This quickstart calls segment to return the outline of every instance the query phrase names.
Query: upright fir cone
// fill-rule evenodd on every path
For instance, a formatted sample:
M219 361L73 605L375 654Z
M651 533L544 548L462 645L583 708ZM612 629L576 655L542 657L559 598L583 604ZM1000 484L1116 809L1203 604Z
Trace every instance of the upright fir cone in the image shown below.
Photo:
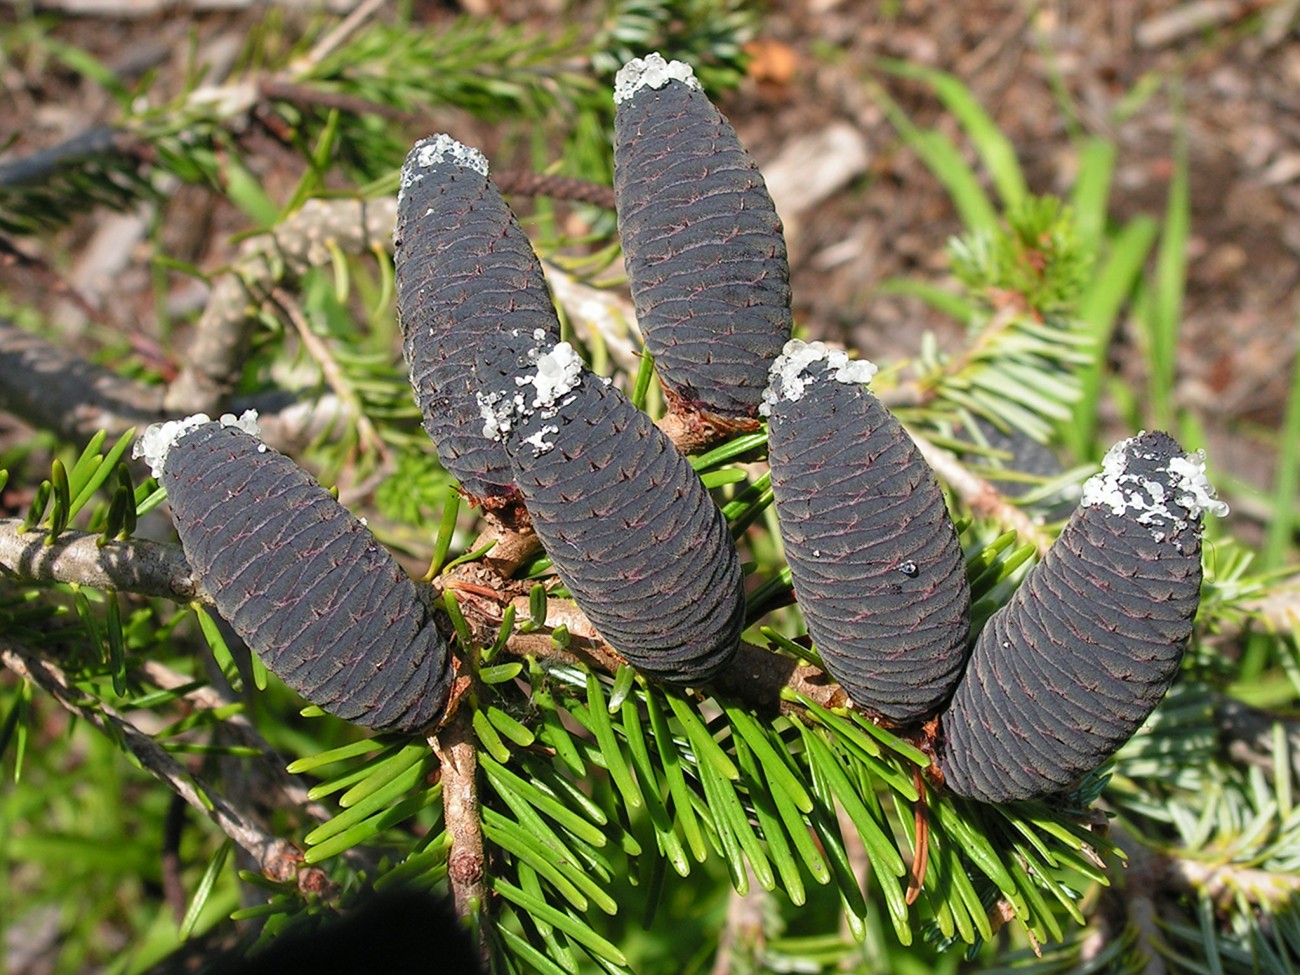
M946 700L961 674L968 640L970 596L963 553L936 478L902 426L866 388L877 367L821 344L790 340L773 368L762 411L769 416L769 457L775 508L796 595L813 641L829 671L859 707L896 724L913 723L931 715Z
M1102 472L1085 483L1082 501L1062 533L1007 604L991 618L978 639L965 674L941 720L937 764L948 787L956 794L991 803L1035 798L1063 790L1097 768L1134 734L1165 694L1177 672L1200 599L1202 512L1223 515L1227 510L1206 479L1203 455L1187 455L1170 435L1156 431L1122 441L1107 453Z
M136 456L145 456L167 492L178 534L195 576L220 613L270 670L307 700L334 715L376 731L417 732L439 721L455 677L450 654L413 582L367 528L296 464L258 440L254 413L237 419L229 414L214 422L202 415L149 427L136 446Z
M517 494L503 449L482 436L473 380L475 353L485 337L505 328L540 329L558 341L559 325L539 261L510 208L490 178L487 160L481 153L441 134L416 142L403 167L394 240L398 315L411 382L428 432L444 467L457 478L466 493L489 509L505 507Z
M485 341L477 366L484 435L502 442L535 528L562 581L603 638L639 670L666 681L691 685L708 680L735 655L744 621L743 573L727 525L693 468L650 419L606 380L587 371L568 343L556 344L540 329L531 334L514 331Z
M759 171L728 122L706 96L688 65L653 54L626 64L615 78L614 184L620 236L640 329L675 408L685 408L754 428L769 368L790 335L792 321L788 263L781 223Z

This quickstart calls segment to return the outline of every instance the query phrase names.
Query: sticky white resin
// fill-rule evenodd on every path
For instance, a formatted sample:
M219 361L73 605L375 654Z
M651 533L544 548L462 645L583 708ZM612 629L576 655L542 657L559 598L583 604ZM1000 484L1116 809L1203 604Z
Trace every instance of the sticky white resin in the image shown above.
M483 435L490 440L501 440L513 427L515 417L525 415L526 406L523 394L519 392L512 394L501 392L484 393L480 392L475 394L480 414L484 422Z
M1132 438L1113 445L1103 459L1102 470L1084 483L1080 503L1082 507L1106 507L1115 515L1131 514L1138 523L1146 525L1157 542L1188 527L1189 522L1181 513L1170 509L1169 502L1174 500L1191 519L1206 513L1221 517L1229 512L1228 504L1216 498L1216 491L1207 478L1204 451L1174 456L1160 472L1164 478L1155 479L1128 472L1133 441L1138 438Z
M617 106L645 88L658 89L675 80L697 90L703 90L690 65L681 61L667 61L657 52L648 55L644 58L633 58L617 72L614 84L614 102Z
M548 352L539 354L535 372L530 376L516 378L516 384L521 386L531 384L536 392L531 408L545 411L553 408L561 398L573 391L580 379L583 362L568 342L560 342Z
M181 437L202 425L213 422L207 414L199 413L182 419L166 421L149 425L134 444L132 456L137 459L143 458L149 466L154 477L161 478L169 451ZM260 435L257 411L249 409L238 416L228 413L219 417L217 421L223 426L234 426L255 437ZM258 449L264 449L264 445L260 445Z
M445 161L449 161L460 168L473 170L487 178L489 171L489 162L481 151L465 145L445 134L439 134L417 141L402 168L398 198L399 206L407 189L424 179L426 170Z
M554 448L554 441L545 438L559 432L559 426L552 424L547 424L529 437L524 438L524 442L533 447L534 457L538 457L548 452Z
M544 352L547 335L543 329L536 329L533 336L536 345L527 353L533 369L514 378L516 391L497 391L477 394L477 401L484 423L483 434L489 439L500 440L512 429L516 421L538 414L544 419L554 417L581 380L583 365L580 357L568 342L560 342ZM558 432L558 426L548 425L526 439L538 455L552 449L553 443L544 439L547 435ZM532 386L531 395L525 390Z
M781 354L771 366L769 372L769 382L759 409L760 415L769 416L774 405L783 400L793 402L802 398L807 387L822 377L808 372L808 368L815 363L826 362L826 374L834 380L845 384L858 385L869 383L879 368L868 359L852 360L845 351L831 347L820 341L808 343L798 339L790 339L784 346Z

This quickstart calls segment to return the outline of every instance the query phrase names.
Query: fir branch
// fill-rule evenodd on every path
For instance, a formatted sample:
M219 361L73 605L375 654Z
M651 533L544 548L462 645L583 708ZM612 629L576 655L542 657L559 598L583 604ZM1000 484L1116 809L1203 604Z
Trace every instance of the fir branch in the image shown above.
M67 530L52 540L46 530L34 529L22 533L22 519L0 519L0 568L28 580L68 583L151 596L158 596L183 602L198 601L211 604L210 598L203 593L179 546L136 538L100 545L101 535Z
M134 424L150 422L160 417L161 393L87 361L0 318L0 409L23 419L34 426L52 431L71 442L86 442L97 430L121 431Z
M292 324L306 350L319 369L325 382L339 399L355 423L359 445L364 452L383 458L388 452L375 426L365 412L361 398L327 343L315 333L296 299L282 288L274 288L269 297Z
M197 583L179 546L136 538L99 545L99 535L67 530L47 545L48 532L36 529L20 534L21 519L0 519L0 567L26 579L67 583L210 605L211 600ZM734 662L713 681L718 691L769 712L798 710L785 699L795 692L826 707L842 707L847 699L842 690L815 667L744 642ZM579 657L553 643L550 634L514 633L507 642L505 650L521 658L534 657L569 663L584 657L613 674L621 658L597 637L595 629L571 600L548 599L546 627L552 631L564 626L582 653ZM486 617L476 603L466 603L465 614L476 619L476 628L492 632L499 621ZM513 601L519 619L528 619L528 597L518 597Z
M127 378L78 356L41 337L0 318L0 409L39 429L49 430L65 442L82 444L101 430L117 436L127 429L200 409L189 410L180 402L170 413L164 410L165 390ZM308 403L283 404L281 396L272 396L270 410L255 396L237 407L259 409L262 440L284 451L295 451L323 435L337 420L355 418L355 412L334 396L325 396Z
M33 427L50 431L66 443L83 444L100 431L119 436L130 428L188 412L184 407L170 414L163 409L164 390L122 376L75 355L49 341L0 319L0 409ZM356 413L336 396L326 395L314 400L284 404L283 396L275 392L269 396L254 396L231 405L237 413L248 407L258 410L262 440L283 452L295 452L327 434L341 420L355 420Z
M112 739L120 741L145 770L160 780L189 805L207 817L252 857L264 875L276 882L296 881L301 889L328 890L332 885L319 869L303 867L301 852L291 843L272 834L259 824L253 814L230 797L224 796L186 769L154 740L110 707L97 703L89 703L61 668L41 655L13 641L0 642L0 663L48 693L66 710L95 727Z
M540 118L558 110L572 112L573 104L596 90L586 71L587 46L574 31L543 34L482 19L461 17L434 31L411 30L411 24L374 22L352 36L346 45L309 64L293 66L285 73L290 79L326 90L358 95L393 106L408 107L440 103L459 107L489 118L504 115Z
M506 579L513 575L523 562L540 549L541 543L532 527L525 508L521 505L514 505L498 511L487 511L483 513L486 526L469 548L470 552L487 550L483 560L498 574L500 579ZM464 567L469 570L470 563Z
M246 240L231 270L217 282L197 326L194 340L187 354L187 365L172 383L163 403L169 413L216 412L225 401L241 373L252 336L258 324L259 311L277 287L284 287L313 267L327 266L333 259L332 248L349 255L371 253L378 242L390 240L396 214L396 200L311 200L269 233Z
M742 640L736 656L729 665L713 678L712 685L718 692L769 713L786 713L799 710L789 699L800 694L824 707L843 707L848 701L844 691L818 668ZM571 638L570 649L581 651L601 669L611 674L617 671L621 658L614 649L603 641L573 600L548 598L545 627L553 632L563 626ZM506 650L522 657L535 656L541 659L572 660L573 655L555 647L548 635L516 634L507 642ZM529 597L517 597L512 602L518 619L528 619Z
M910 426L908 432L922 455L943 482L968 504L975 515L992 520L1004 528L1015 530L1022 541L1033 543L1040 555L1045 553L1053 541L1022 509L1010 503L989 481L974 474L951 453L936 446Z
M273 78L261 81L256 89L263 100L284 102L302 108L318 108L336 110L358 116L375 116L409 124L427 124L430 120L425 113L407 111L349 94L323 91L309 86L280 79Z
M448 861L448 874L457 914L464 919L474 918L486 907L488 887L477 780L478 774L477 740L471 723L470 708L459 708L448 724L429 737L429 743L441 763L444 817L447 831L451 837L451 848ZM480 924L480 949L486 970L487 958L486 928Z
M277 289L285 288L311 268L329 265L337 252L351 257L391 251L396 212L396 198L386 197L366 201L354 199L313 199L268 233L251 238L242 245L238 258L217 282L196 328L196 336L187 355L187 364L168 390L164 404L169 413L212 412L220 407L240 375L249 343L259 323L259 311ZM571 287L563 293L580 299L590 297ZM628 340L610 336L611 348L618 348ZM630 356L624 356L630 366L635 360Z
M518 169L493 171L493 180L502 194L532 197L546 197L554 200L588 204L612 211L615 207L613 188L606 185L588 180Z
M304 66L317 64L335 51L359 30L384 6L384 0L361 0L340 23L331 28L322 38L315 43L302 64Z
M269 780L280 794L283 801L274 805L299 810L319 822L326 822L333 815L324 805L311 799L308 790L298 778L286 772L283 759L273 746L260 734L244 713L240 712L224 718L221 726L241 744L256 749L260 754L258 773L263 780ZM192 706L199 709L213 711L229 707L234 701L230 696L212 685L193 686L193 679L170 668L156 660L142 660L138 666L139 672L160 689L171 690L187 687L182 696Z
M1255 709L1231 697L1223 697L1216 703L1215 716L1221 735L1228 744L1229 758L1236 763L1258 765L1266 772L1273 769L1274 729L1280 723L1289 754L1291 774L1300 782L1300 720L1283 720L1269 713Z
M60 171L106 155L138 152L139 146L130 141L125 134L109 126L97 126L54 145L22 157L0 163L0 190L46 183Z
M1194 893L1207 895L1215 904L1232 905L1239 897L1251 905L1267 909L1281 906L1300 894L1300 877L1291 872L1262 869L1235 862L1210 862L1182 857L1167 857L1164 866L1166 875L1173 886Z

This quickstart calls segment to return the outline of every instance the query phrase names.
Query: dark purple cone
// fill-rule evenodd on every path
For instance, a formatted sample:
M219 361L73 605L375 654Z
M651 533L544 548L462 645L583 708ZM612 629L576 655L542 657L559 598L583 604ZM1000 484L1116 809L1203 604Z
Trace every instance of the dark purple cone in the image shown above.
M950 694L961 673L968 641L970 595L963 553L936 478L901 425L862 384L862 362L836 382L835 375L848 358L820 345L792 341L775 369L769 401L769 459L776 512L798 602L813 641L829 671L859 707L897 724L914 723L932 714ZM794 385L782 388L785 364Z
M731 126L700 89L687 66L655 56L631 61L619 72L615 93L614 183L620 236L639 325L664 385L689 403L722 417L755 418L770 367L790 335L792 321L788 265L781 223L756 165L739 142Z
M242 430L212 422L194 428L172 444L161 476L184 550L197 578L222 615L269 669L307 700L334 715L376 731L417 732L440 719L454 675L449 652L415 586L371 532L293 462Z
M423 416L423 426L433 441L443 466L458 480L467 494L491 507L515 495L510 468L500 445L483 438L472 375L476 350L485 336L508 326L531 332L539 327L558 341L559 326L540 263L511 210L487 174L487 162L481 154L441 134L416 143L404 163L394 239L398 315L412 385Z
M662 432L615 388L585 369L565 342L556 347L545 337L511 336L485 343L476 372L487 398L489 425L498 429L535 528L562 581L603 638L639 670L665 681L692 685L709 679L734 656L745 620L742 571L727 525L693 469ZM537 405L539 385L530 379L542 374L561 377L544 404Z
M1150 432L1120 443L1107 455L1104 471L1085 484L1083 500L1056 542L1009 601L989 621L976 644L967 671L942 719L937 762L949 788L956 794L991 803L1035 798L1061 791L1101 765L1131 737L1163 697L1175 677L1197 610L1201 578L1200 540L1202 511L1226 512L1213 498L1199 459L1188 457L1168 434Z

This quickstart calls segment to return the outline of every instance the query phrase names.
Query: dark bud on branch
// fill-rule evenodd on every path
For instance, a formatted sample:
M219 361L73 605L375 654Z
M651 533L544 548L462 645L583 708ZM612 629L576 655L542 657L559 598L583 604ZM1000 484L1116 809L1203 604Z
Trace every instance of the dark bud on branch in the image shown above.
M769 367L790 335L792 319L788 264L781 223L757 166L740 143L732 127L702 91L689 66L654 55L628 62L615 81L615 191L620 235L639 325L664 385L688 406L726 418L756 418Z
M534 526L561 579L602 637L640 671L667 681L692 685L709 679L733 657L745 619L742 571L724 519L689 463L655 425L605 380L587 371L567 343L554 344L542 331L505 335L485 341L476 371L482 390L484 433L503 443Z
M476 350L484 337L506 327L521 328L528 334L539 328L558 341L558 322L539 261L510 208L488 175L488 163L481 153L442 134L417 142L403 166L394 241L398 314L412 386L428 433L445 468L458 479L466 493L490 508L502 506L517 494L502 447L484 438L476 404L473 367Z
M769 416L769 457L776 511L798 601L813 640L830 674L842 685L857 706L895 724L913 723L931 715L945 700L960 677L968 639L970 596L962 550L936 478L903 428L866 387L876 368L823 345L792 340L774 366L763 409Z
M1030 799L1061 791L1101 765L1131 737L1163 697L1174 678L1191 631L1200 593L1202 513L1226 514L1205 477L1202 457L1186 454L1167 433L1145 433L1117 444L1107 455L1102 472L1085 483L1082 503L1041 563L1033 569L1007 605L994 614L979 637L965 675L941 721L938 763L949 789L960 795L994 803Z
M440 719L454 675L450 654L413 582L366 528L300 467L256 439L253 415L212 422L204 415L149 428L136 448L137 454L146 456L166 490L181 543L196 576L222 616L274 674L310 702L339 717L377 731L418 732Z

